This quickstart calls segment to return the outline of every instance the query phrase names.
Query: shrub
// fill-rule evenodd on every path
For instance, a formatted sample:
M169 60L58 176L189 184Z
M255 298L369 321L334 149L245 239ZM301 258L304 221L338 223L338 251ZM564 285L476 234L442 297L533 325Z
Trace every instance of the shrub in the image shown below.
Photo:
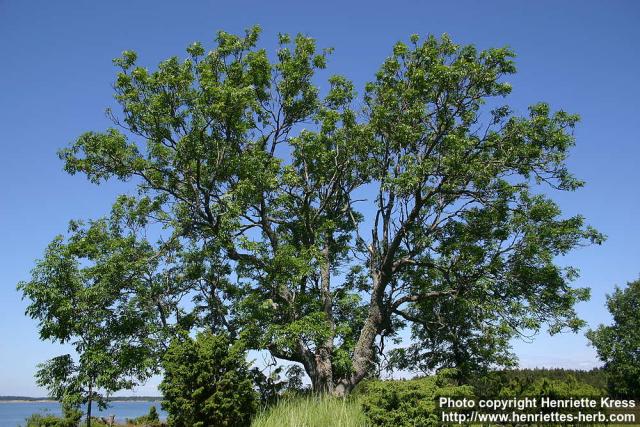
M553 380L559 382L574 384L578 383L578 390L583 385L589 385L600 393L605 393L607 386L607 376L603 370L597 368L589 370L575 370L556 368L537 368L535 369L515 369L494 371L472 378L470 383L474 388L476 397L481 398L494 398L507 392L507 388L517 388L519 394L532 384L541 379Z
M159 427L163 424L161 424L157 410L155 406L151 406L148 413L146 415L132 419L126 419L127 424L140 425L147 427Z
M605 394L607 383L607 377L601 369L593 369L589 371L558 369L514 369L489 372L484 375L473 378L470 384L474 389L477 398L492 399L498 397L538 397L556 395L560 398L581 397L597 397Z
M555 400L562 400L574 398L598 398L604 395L603 391L583 382L578 381L573 375L568 375L562 379L556 379L543 377L527 380L512 378L507 384L503 386L498 395L499 398L535 398L539 403L541 398L545 397ZM582 408L566 408L562 409L562 413L568 414L589 413L596 413L600 408ZM558 409L550 407L536 407L534 408L526 408L521 412L535 413L539 412L550 413L557 412Z
M361 403L363 410L371 425L395 427L433 426L440 425L440 415L437 405L438 398L442 396L455 397L473 397L473 392L471 386L458 386L454 384L450 372L444 372L439 375L408 380L393 380L389 381L371 380L363 383L356 389L354 393Z
M178 427L213 427L230 426L237 427L249 425L251 417L255 414L257 407L257 394L254 390L245 351L238 343L232 343L228 337L221 335L215 335L207 332L198 334L195 340L185 335L173 341L169 347L163 359L164 377L160 387L164 397L162 407L169 413L168 424Z
M565 379L554 379L543 377L529 382L523 381L512 380L502 388L499 394L500 397L536 397L534 398L549 397L553 399L586 398L597 398L603 395L602 391L588 384L580 382L573 376L569 376Z
M72 405L62 404L63 414L63 418L48 414L33 414L25 420L26 424L26 427L77 427L82 416L82 412L76 407L70 406Z
M53 415L39 414L33 414L25 420L26 424L26 427L68 427L64 423L63 425L64 419Z
M85 422L79 425L79 421L75 421L68 418L57 417L53 415L39 414L33 414L25 420L25 427L71 427L86 426ZM92 417L91 427L109 427L108 425Z

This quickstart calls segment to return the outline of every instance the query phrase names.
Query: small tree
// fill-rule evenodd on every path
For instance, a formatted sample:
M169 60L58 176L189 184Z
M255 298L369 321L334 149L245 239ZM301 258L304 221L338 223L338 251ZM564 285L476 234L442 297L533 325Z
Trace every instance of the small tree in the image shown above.
M193 339L185 335L173 341L163 359L164 377L160 387L164 397L162 406L169 414L169 424L178 427L195 427L242 426L249 425L251 418L257 409L258 396L254 389L245 351L237 340L234 344L227 336L203 332Z
M55 357L39 365L36 378L39 385L47 388L51 397L71 407L87 404L87 426L91 425L92 402L96 402L100 408L106 407L108 396L115 391L132 388L155 372L152 323L148 321L148 304L140 304L148 283L143 280L143 272L153 269L152 264L157 257L146 242L138 240L124 229L123 205L117 203L110 218L91 222L87 226L73 221L70 226L71 237L66 240L60 235L48 247L43 258L37 262L30 280L18 284L18 289L30 303L26 310L27 315L39 321L40 339L72 344L76 355L66 354ZM130 215L129 226L136 221Z
M612 393L623 396L636 397L640 396L640 279L628 284L627 288L623 289L616 288L615 292L607 297L607 306L613 317L613 324L609 326L601 325L596 329L587 332L587 337L596 349L599 357L605 364L605 370L609 376L609 387Z

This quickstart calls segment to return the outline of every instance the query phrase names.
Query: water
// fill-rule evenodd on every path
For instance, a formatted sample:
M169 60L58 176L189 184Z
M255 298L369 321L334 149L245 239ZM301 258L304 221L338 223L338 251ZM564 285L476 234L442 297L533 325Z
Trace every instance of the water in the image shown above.
M24 426L26 418L35 413L55 415L62 415L61 405L56 402L0 402L0 427L9 427ZM99 416L104 416L115 415L117 421L124 422L125 418L133 418L145 415L147 414L151 406L155 406L161 419L166 419L167 415L160 407L160 402L138 401L128 401L126 402L112 402L110 406L105 410L99 411L96 406L92 406L92 415Z

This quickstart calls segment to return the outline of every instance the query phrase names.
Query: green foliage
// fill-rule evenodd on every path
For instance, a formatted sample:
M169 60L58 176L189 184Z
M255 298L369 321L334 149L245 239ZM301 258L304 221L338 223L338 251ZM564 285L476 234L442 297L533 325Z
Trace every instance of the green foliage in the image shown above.
M252 423L251 427L324 427L328 426L337 427L365 427L369 424L357 400L315 396L307 396L282 400L276 405L259 414Z
M80 423L82 413L78 412L77 416L73 417L66 416L62 417L58 417L53 415L39 414L34 414L27 418L25 427L86 427L87 423ZM124 424L120 423L112 424L109 420L102 418L92 417L91 422L91 427L132 427L136 426L149 427L166 427L166 423L159 422L157 411L154 416L151 409L150 414L133 419L126 419Z
M146 417L146 420L154 422L159 421L159 416L157 410L155 406L151 406L149 410L149 412Z
M490 397L495 398L536 398L539 403L544 396L553 400L578 399L583 398L598 399L606 395L605 390L597 388L584 382L578 381L572 373L568 372L561 378L550 378L542 376L533 377L529 376L512 377L508 382L504 383L497 394ZM563 412L576 414L580 412L585 413L592 412L596 412L602 408L568 408ZM533 413L544 412L551 413L558 410L556 408L542 407L524 409L523 412L528 412Z
M304 369L297 365L290 365L284 373L284 377L281 375L285 368L281 365L279 366L269 366L269 371L267 376L263 371L256 367L251 369L254 386L257 390L260 396L261 407L267 407L273 405L281 399L302 394L309 392L309 388L303 384L304 373Z
M25 420L25 427L77 427L78 423L78 420L74 421L58 417L51 415L37 414L33 414Z
M145 426L146 427L161 427L162 423L160 422L159 415L155 406L150 406L148 414L132 419L127 419L126 422L128 424Z
M473 296L469 291L464 299L455 294L438 299L430 299L419 304L419 310L424 313L432 313L433 321L429 322L411 324L412 332L417 341L405 347L391 350L389 368L396 368L404 370L419 371L426 375L439 368L454 368L458 384L465 384L472 378L477 377L496 367L509 367L515 365L517 358L511 351L510 339L514 337L515 331L499 318L499 311L479 293Z
M607 386L607 375L602 369L582 370L574 370L555 368L548 369L544 368L534 369L514 369L488 372L481 375L477 375L470 379L469 384L474 387L476 394L479 398L494 398L503 394L521 393L525 390L534 390L541 381L546 381L555 384L572 384L576 387L576 391L584 390L587 397L594 390L600 395L605 395Z
M539 398L545 396L554 399L583 398L581 397L596 398L604 395L603 391L592 386L578 381L575 377L570 375L564 379L537 378L532 382L512 380L501 389L498 396L503 397L535 397Z
M558 400L588 398L597 400L601 397L607 396L606 389L606 376L602 370L594 369L587 371L559 369L512 369L514 370L493 371L474 378L471 382L477 398L486 399L536 398L538 403L542 397ZM563 412L576 414L580 412L587 413L602 410L602 408L564 408ZM538 413L543 412L549 413L556 411L556 408L539 407L525 408L520 412Z
M437 401L440 396L457 397L473 397L473 389L468 386L457 386L452 381L451 373L443 372L436 376L426 377L409 380L397 380L391 381L369 380L362 383L355 391L355 395L359 400L366 415L371 425L395 427L412 426L440 426L440 414L437 408Z
M52 415L42 414L34 414L25 420L26 422L26 427L77 427L82 416L82 412L75 407L68 404L63 404L62 408L63 410L63 417L57 417Z
M258 397L253 388L252 378L247 364L245 351L238 342L232 343L228 337L221 335L214 335L209 332L202 332L194 339L185 335L173 340L163 359L164 377L159 387L164 397L162 407L169 413L168 424L178 427L225 427L249 425L251 418L257 409Z
M513 52L505 48L479 49L455 44L448 36L410 37L410 43L397 43L361 96L344 76L329 76L325 91L318 80L326 67L330 49L319 49L312 37L281 35L274 56L258 47L259 28L251 28L242 36L219 32L211 51L198 42L188 46L186 58L169 57L153 70L138 65L136 53L127 50L114 63L119 69L113 89L122 114L110 113L115 127L100 132L86 132L59 153L69 174L82 173L94 184L115 178L136 187L137 197L119 197L111 216L82 227L74 222L68 244L56 239L30 286L20 286L35 304L28 313L41 321L41 337L63 340L88 329L92 348L107 354L108 344L126 335L147 337L124 360L144 360L143 366L122 370L130 380L142 378L156 367L163 345L177 333L205 329L242 339L248 346L303 365L316 391L344 394L373 372L379 360L375 347L410 325L414 346L394 357L396 363L426 368L456 366L463 376L512 361L508 341L519 330L537 331L547 325L552 333L582 327L573 305L588 298L588 290L569 286L577 271L556 265L553 260L579 246L603 241L603 236L585 223L583 216L566 217L543 189L572 191L583 185L565 166L578 117L543 103L532 105L524 117L517 116L507 105L490 110L486 105L508 95L512 87L505 80L514 73ZM85 323L68 332L87 307L98 309L99 332ZM146 232L160 230L164 240L149 243ZM101 379L124 377L113 370ZM102 385L105 389L129 384L125 382ZM72 297L81 295L78 314Z
M609 391L615 395L636 398L640 397L640 279L629 283L625 289L616 288L615 292L607 297L607 306L613 318L613 324L609 326L601 325L596 329L588 331L587 336L591 343L595 347L599 357L604 363L604 370L609 376Z
M149 213L148 204L143 199L134 207L125 196L118 200L109 218L90 222L86 225L80 222L71 222L69 229L71 234L68 240L59 235L47 248L43 259L39 260L32 272L30 281L19 283L18 288L29 302L25 313L37 320L41 339L71 344L78 357L66 354L55 357L39 365L36 377L38 385L46 387L51 397L66 404L77 405L94 402L106 407L108 394L121 389L130 389L157 371L155 367L156 347L152 338L156 332L148 303L149 286L148 273L158 261L147 241L137 239L133 230L144 225L141 212Z

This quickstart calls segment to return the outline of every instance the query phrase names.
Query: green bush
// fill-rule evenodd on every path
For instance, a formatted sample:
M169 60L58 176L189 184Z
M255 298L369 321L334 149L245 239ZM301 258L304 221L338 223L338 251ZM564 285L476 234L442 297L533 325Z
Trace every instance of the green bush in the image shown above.
M77 421L67 418L58 417L53 415L37 414L33 414L25 420L25 427L78 427L79 425L83 426L87 425L84 422L81 424ZM92 417L91 427L108 427L108 425Z
M49 414L39 414L37 413L32 415L25 420L26 423L26 427L77 427L82 416L82 412L77 408L69 405L63 404L63 417L59 417Z
M469 383L474 389L477 398L492 399L498 397L542 397L543 393L552 394L558 394L559 398L564 394L568 395L564 397L588 397L605 395L607 386L607 375L600 369L593 369L588 371L553 368L555 369L520 369L493 371L481 376L475 377Z
M477 398L493 398L499 395L503 389L509 384L520 384L518 387L522 390L540 379L554 380L562 382L586 384L594 388L602 393L606 391L608 379L606 373L602 369L596 368L589 370L575 370L556 368L538 368L534 369L516 369L493 371L481 376L478 376L471 379L470 383L476 391Z
M25 420L26 424L25 427L72 427L65 423L65 419L51 415L41 414L33 414Z
M461 386L455 385L449 372L444 372L439 375L408 380L394 380L390 381L372 380L362 383L354 392L354 396L358 398L371 425L395 427L433 426L440 425L440 412L437 405L438 398L443 396L454 397L473 397L473 389L469 386Z
M146 427L159 427L163 424L161 424L157 410L155 406L151 406L148 413L146 415L131 419L126 419L126 424L138 425L142 425Z
M164 377L160 387L164 397L162 406L169 414L168 421L170 425L178 427L236 427L247 426L257 409L258 396L253 387L252 377L247 363L245 350L237 343L232 343L229 337L207 333L199 333L195 340L186 335L172 342L163 359Z
M554 399L558 399L581 398L585 397L590 398L597 398L603 395L602 391L588 384L580 382L573 376L570 376L565 379L538 378L530 382L522 381L512 380L501 389L498 397L536 397L534 398L548 397Z

